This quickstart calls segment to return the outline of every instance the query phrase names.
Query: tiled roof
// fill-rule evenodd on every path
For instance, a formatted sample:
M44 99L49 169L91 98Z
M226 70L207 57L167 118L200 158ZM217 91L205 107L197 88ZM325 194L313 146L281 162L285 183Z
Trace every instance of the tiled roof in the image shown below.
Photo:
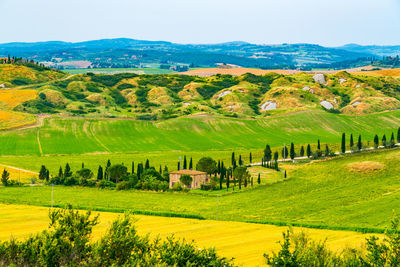
M193 175L206 174L206 172L196 171L198 170L193 170L183 169L185 170L173 171L169 173L172 174L176 174L189 175Z

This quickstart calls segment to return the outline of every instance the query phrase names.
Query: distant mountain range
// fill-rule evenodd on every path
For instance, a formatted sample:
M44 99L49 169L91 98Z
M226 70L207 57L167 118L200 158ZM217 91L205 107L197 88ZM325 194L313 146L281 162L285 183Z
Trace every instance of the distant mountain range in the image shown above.
M364 46L351 44L340 47L325 47L313 44L295 44L261 45L238 41L216 44L179 44L163 41L150 41L121 38L119 39L105 39L74 43L58 41L27 43L12 43L0 44L0 56L14 56L32 59L52 66L73 68L86 67L100 68L119 67L142 67L147 66L160 67L160 65L185 65L193 67L213 67L220 63L231 64L246 67L271 68L283 68L314 67L320 65L328 66L333 63L344 62L360 62L360 59L370 59L385 56L392 56L400 54L400 46Z

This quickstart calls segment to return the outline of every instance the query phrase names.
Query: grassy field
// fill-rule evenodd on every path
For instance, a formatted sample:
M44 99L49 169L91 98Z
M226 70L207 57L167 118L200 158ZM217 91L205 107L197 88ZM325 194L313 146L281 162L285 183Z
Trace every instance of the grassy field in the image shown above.
M114 119L50 118L46 119L43 127L12 132L4 131L0 133L0 142L4 145L0 151L0 155L40 155L41 151L45 154L79 154L88 153L97 154L101 153L164 152L219 151L245 150L249 151L264 148L267 143L275 147L292 142L299 144L315 143L318 138L323 143L339 143L342 132L357 134L362 134L364 140L372 140L375 134L388 135L400 126L400 111L395 111L363 116L349 116L332 114L321 111L310 111L259 119L241 119L207 116L185 117L156 122Z
M64 71L68 73L75 74L81 74L90 72L98 74L110 74L123 73L127 73L131 72L139 74L164 74L175 73L177 72L168 69L152 68L101 68L97 69L65 69Z
M141 211L167 212L200 215L208 219L219 219L231 221L249 221L263 223L289 223L312 227L366 231L378 231L374 228L382 229L388 225L393 212L400 203L400 182L397 178L400 168L400 149L395 150L366 153L346 156L327 161L315 162L297 166L289 165L283 167L288 170L289 180L256 188L250 191L225 194L217 200L217 196L196 194L143 192L137 191L123 191L101 190L93 188L67 187L59 186L54 188L54 200L57 205L64 205L70 202L81 208L91 208L107 210L125 210L129 209ZM0 203L27 204L42 206L50 204L51 188L46 186L31 187L0 188ZM366 161L377 162L383 164L382 169L366 173L356 172L347 165Z
M162 238L173 234L178 238L184 238L189 241L194 240L199 247L216 247L218 253L223 256L231 258L235 256L235 263L250 266L263 265L264 261L262 254L280 248L276 241L281 239L281 234L288 228L267 225L233 222L160 217L135 215L138 234L143 235L150 233L151 238L159 235ZM49 222L48 217L48 208L35 207L20 205L8 205L0 204L0 240L4 241L12 237L19 239L25 238L32 234L40 231L46 229ZM364 241L367 236L359 233L352 232L294 228L294 232L304 231L309 234L312 238L319 240L327 239L327 243L328 247L334 250L338 250L348 247L359 247ZM111 222L121 214L102 212L100 214L100 224L94 228L94 237L97 238L105 233ZM30 220L26 220L27 216Z

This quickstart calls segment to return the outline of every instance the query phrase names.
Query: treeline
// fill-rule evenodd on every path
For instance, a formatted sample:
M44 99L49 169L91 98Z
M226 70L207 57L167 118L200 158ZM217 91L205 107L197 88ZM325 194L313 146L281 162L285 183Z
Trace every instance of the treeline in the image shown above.
M193 242L191 243L177 239L172 236L162 240L158 238L152 239L148 236L138 236L132 216L126 215L115 220L105 234L98 241L93 242L92 230L99 222L99 216L92 216L91 212L82 213L69 208L53 210L49 213L50 223L48 229L23 241L19 241L15 239L0 243L0 266L7 266L214 266L218 267L227 266L233 266L232 260L218 256L213 248L198 249Z
M134 162L131 163L130 170L123 164L112 164L109 159L104 167L99 165L96 174L90 169L85 167L84 163L82 163L82 168L72 173L71 166L67 163L64 168L60 167L57 175L50 177L48 169L43 164L39 173L39 179L46 182L48 184L72 186L77 185L90 187L107 188L115 188L118 190L133 189L163 191L169 190L169 173L167 165L164 169L160 166L159 170L151 166L149 160L146 160L145 164L139 163L136 167Z

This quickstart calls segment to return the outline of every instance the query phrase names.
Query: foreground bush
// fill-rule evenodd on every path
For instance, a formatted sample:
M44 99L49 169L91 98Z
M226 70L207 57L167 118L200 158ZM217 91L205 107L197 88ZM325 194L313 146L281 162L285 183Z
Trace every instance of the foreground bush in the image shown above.
M0 243L0 266L6 266L10 265L23 266L143 266L232 266L231 261L218 256L213 249L197 249L193 243L187 243L183 240L177 240L171 237L164 240L158 239L152 240L147 236L143 237L138 236L131 216L127 215L114 221L105 235L98 242L90 242L93 227L98 224L98 216L91 216L91 212L81 213L70 208L57 210L49 212L50 222L49 229L42 232L23 241L12 240L7 242Z
M400 242L399 219L396 218L392 220L391 228L385 231L385 236L381 241L376 235L366 239L366 250L360 250L347 248L341 252L334 252L328 249L326 245L326 241L317 242L312 240L304 233L294 234L292 228L283 234L283 242L280 242L281 248L278 252L271 255L264 254L268 266L283 266L288 267L303 266L334 267L338 266L385 267L400 266Z

